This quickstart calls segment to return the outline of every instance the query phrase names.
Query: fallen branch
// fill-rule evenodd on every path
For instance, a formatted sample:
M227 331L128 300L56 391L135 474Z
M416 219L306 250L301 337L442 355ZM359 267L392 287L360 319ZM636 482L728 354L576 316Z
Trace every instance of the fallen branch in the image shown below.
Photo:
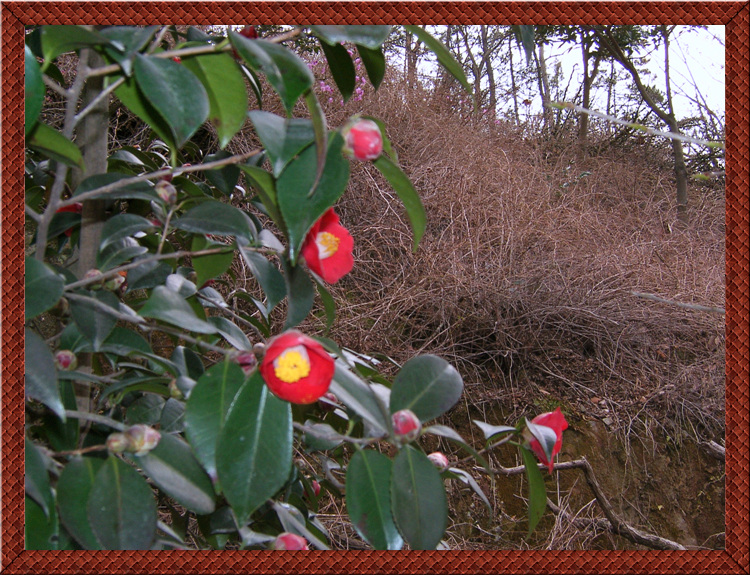
M719 307L712 307L695 304L684 303L666 299L653 294L631 291L631 295L637 297L671 305L693 310L725 315L725 308Z

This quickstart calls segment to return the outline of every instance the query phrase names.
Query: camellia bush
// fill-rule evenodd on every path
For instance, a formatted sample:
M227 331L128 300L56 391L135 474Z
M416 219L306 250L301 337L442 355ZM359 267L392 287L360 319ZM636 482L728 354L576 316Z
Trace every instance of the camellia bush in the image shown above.
M420 198L401 168L382 121L359 115L340 126L329 126L315 93L316 80L300 49L323 54L343 101L355 94L355 50L375 90L385 75L383 44L393 31L391 26L308 26L261 38L254 27L210 35L194 28L40 26L26 31L26 372L26 549L185 549L189 521L196 521L200 548L330 549L331 539L316 513L322 495L343 499L354 530L374 549L440 549L449 520L445 481L452 478L471 485L480 501L490 505L471 472L451 465L444 453L424 453L422 438L431 435L453 441L471 463L492 472L483 454L503 443L516 444L528 474L529 534L545 511L544 465L551 471L567 424L559 409L510 426L476 421L487 443L475 450L453 429L433 422L456 404L464 390L461 375L447 361L430 354L411 358L388 380L372 357L300 328L317 308L329 326L335 319L335 301L327 289L356 267L355 242L334 209L348 185L351 162L370 162L394 188L412 227L415 251L427 224ZM147 146L113 145L110 104L118 101L151 130ZM445 48L422 28L406 26L464 86L464 74ZM244 154L231 154L225 149L249 118L260 146ZM218 150L202 150L191 140L208 121L220 142ZM50 95L63 103L62 121L51 122ZM231 267L239 263L251 273L253 282L237 282ZM269 97L278 99L284 116L261 109Z

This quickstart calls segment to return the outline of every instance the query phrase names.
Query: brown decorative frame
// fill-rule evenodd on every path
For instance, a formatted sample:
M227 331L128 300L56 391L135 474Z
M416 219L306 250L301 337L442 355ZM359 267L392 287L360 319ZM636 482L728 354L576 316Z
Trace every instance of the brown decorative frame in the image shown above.
M2 2L2 196L0 202L2 253L0 261L2 337L1 377L2 385L2 526L0 568L7 573L416 573L600 573L748 573L750 569L748 473L750 466L750 432L748 402L749 280L750 187L748 139L749 85L748 44L750 3L730 1L698 2L345 2L302 2L182 2ZM613 551L583 552L561 551L533 552L505 551L387 552L368 551L288 553L227 551L199 552L179 551L41 552L24 550L23 519L23 385L22 370L24 308L23 293L23 139L23 30L25 24L151 24L273 23L292 22L427 24L464 23L489 24L621 23L726 24L727 162L726 263L727 399L726 422L726 551Z

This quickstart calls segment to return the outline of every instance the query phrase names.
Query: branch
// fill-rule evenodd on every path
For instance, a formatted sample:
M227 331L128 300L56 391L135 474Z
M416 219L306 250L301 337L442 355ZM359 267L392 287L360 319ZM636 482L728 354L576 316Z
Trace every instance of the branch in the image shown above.
M684 303L666 299L653 294L631 291L631 295L637 297L688 309L698 311L723 315L725 315L725 308L719 307L712 307L695 304Z

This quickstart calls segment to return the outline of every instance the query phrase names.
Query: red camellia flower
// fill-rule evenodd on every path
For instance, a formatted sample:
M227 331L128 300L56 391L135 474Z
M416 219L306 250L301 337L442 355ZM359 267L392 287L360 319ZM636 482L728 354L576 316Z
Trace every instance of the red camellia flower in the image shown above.
M532 424L541 425L551 428L555 432L557 439L552 451L552 458L548 461L543 449L538 440L534 438L530 440L529 445L532 450L540 461L544 464L548 466L549 472L552 473L554 465L554 456L560 452L562 444L562 432L569 426L561 411L560 406L554 411L541 414L532 419Z
M65 213L65 212L78 214L82 214L82 203L76 201L76 203L66 206L60 208L56 210L56 213ZM64 234L69 237L72 235L73 228L72 227L65 230Z
M305 238L301 249L301 253L311 271L318 275L325 281L332 284L336 282L353 269L353 239L348 230L339 224L339 217L331 207L323 215L312 227Z
M273 549L278 550L308 550L307 541L302 537L298 535L286 532L285 532L278 535L275 540L273 545Z
M428 459L441 471L442 471L448 468L450 464L446 456L441 452L433 452L428 455Z
M281 399L297 404L309 404L315 402L328 391L335 369L334 360L319 343L298 331L289 330L270 341L258 370L272 393Z
M345 142L344 151L358 160L363 161L371 161L377 159L382 152L383 144L382 139L382 135L378 126L374 121L366 119L357 120L344 130L344 136Z

